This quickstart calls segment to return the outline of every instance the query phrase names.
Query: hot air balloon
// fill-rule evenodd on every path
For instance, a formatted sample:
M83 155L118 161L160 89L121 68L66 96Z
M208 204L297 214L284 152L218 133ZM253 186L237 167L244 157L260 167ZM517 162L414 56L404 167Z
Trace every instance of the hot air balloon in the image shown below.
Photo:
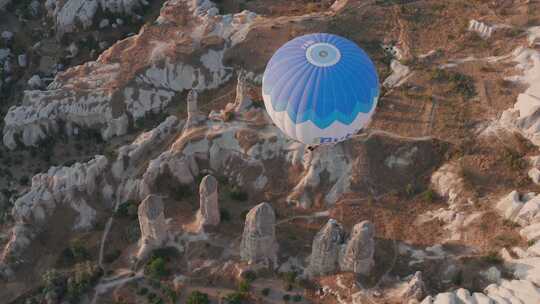
M316 33L298 37L288 42L278 49L268 63L263 76L262 92L266 109L273 122L290 138L311 146L336 143L347 139L366 126L374 112L379 94L379 82L375 66L366 53L352 41L339 36L323 33Z

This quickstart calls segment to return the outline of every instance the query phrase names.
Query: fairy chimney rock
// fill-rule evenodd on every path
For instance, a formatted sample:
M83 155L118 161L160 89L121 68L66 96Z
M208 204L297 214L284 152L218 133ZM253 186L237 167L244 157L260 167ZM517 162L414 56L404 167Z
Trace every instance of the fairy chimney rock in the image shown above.
M206 175L202 180L200 184L199 190L200 200L199 219L201 227L210 226L215 226L219 225L220 221L220 214L218 202L218 182L215 177L211 175Z
M414 300L421 301L426 295L426 289L425 284L422 277L422 272L417 271L407 284L402 294L402 299L407 300Z
M203 120L203 115L200 114L198 108L198 94L197 90L193 89L189 91L189 92L186 99L187 101L187 110L188 116L184 129L188 129L196 125Z
M363 222L356 224L353 228L351 236L346 245L340 261L340 265L341 271L348 271L365 275L369 274L374 265L374 258L373 258L375 249L374 234L374 225L369 221L363 221Z
M344 242L344 235L342 226L334 219L330 219L316 235L312 244L312 251L309 260L309 264L306 270L308 276L315 276L331 274L337 272L339 268L339 254Z
M267 203L261 203L250 210L246 216L244 228L241 243L240 251L241 259L251 264L264 264L269 265L271 262L273 267L277 267L277 253L278 247L275 236L275 223L276 219L274 211L271 205Z
M161 197L156 195L148 195L138 207L138 216L141 233L140 249L137 255L139 259L145 258L150 251L163 245L167 240L167 232L166 223L164 215L164 206Z

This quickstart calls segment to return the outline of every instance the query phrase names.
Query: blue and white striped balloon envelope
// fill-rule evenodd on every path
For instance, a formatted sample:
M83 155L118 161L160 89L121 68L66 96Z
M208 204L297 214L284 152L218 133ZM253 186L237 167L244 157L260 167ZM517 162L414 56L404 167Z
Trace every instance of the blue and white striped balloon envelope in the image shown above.
M346 140L368 124L376 106L379 93L379 82L375 66L366 53L353 42L344 38L330 34L318 33L298 37L288 42L278 49L269 62L264 73L262 90L266 109L274 123L287 135L293 139L309 145L328 144Z

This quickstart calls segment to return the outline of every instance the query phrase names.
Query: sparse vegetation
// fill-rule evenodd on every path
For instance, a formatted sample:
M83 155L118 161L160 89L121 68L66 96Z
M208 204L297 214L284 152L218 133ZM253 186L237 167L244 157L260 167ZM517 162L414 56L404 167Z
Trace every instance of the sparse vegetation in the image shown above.
M460 271L456 272L452 278L452 283L456 286L461 286L463 282L463 274L462 270L458 270Z
M105 263L111 263L118 259L120 257L121 253L122 252L118 249L114 249L114 250L104 255L103 260Z
M250 283L246 280L244 280L240 282L238 286L238 291L242 293L246 293L249 292L250 288L251 288Z
M435 192L430 188L429 188L423 192L422 195L423 198L426 202L431 203L434 201L435 197Z
M153 280L149 282L154 288L158 289L162 287L162 286L159 280L160 279L170 274L169 267L171 261L178 258L178 253L176 249L172 247L165 247L153 251L150 258L147 263L145 267L145 273Z
M241 201L247 201L248 197L248 194L237 187L232 187L229 192L229 196L232 200Z
M226 222L227 222L231 220L231 216L229 211L223 208L220 208L220 217L221 221Z
M168 273L166 269L166 263L164 259L160 257L154 257L152 258L151 258L147 265L145 269L145 273L146 273L151 277L156 278L160 278L166 276Z
M173 188L173 196L175 200L182 200L194 194L194 193L190 186L181 184L177 185Z
M138 241L141 235L140 227L138 221L134 221L124 228L124 233L123 235L125 239L128 243L134 243Z
M501 264L503 261L498 252L494 251L491 251L481 258L487 263L492 264Z
M242 304L246 298L246 294L241 292L234 292L225 296L224 299L228 304Z
M137 219L138 213L138 205L136 201L134 201L130 200L123 203L118 206L118 208L115 213L115 216L119 217L123 217L131 219Z
M243 274L243 278L244 277L246 282L250 283L256 280L257 276L255 272L253 271L247 271Z
M474 80L471 76L465 75L461 73L453 71L449 71L445 69L435 68L437 69L432 70L431 75L432 80L439 82L448 82L451 86L451 91L460 94L463 98L468 99L473 98L476 94L476 89L474 84Z
M405 194L410 197L411 196L413 196L416 192L416 190L413 184L407 184L405 188Z
M78 262L86 260L90 258L90 253L86 247L84 242L80 239L76 239L71 242L68 248L64 249L63 253L63 257L64 259L67 263Z
M271 290L269 289L271 288L265 288L261 290L261 294L264 296L268 296L269 295Z
M505 149L502 155L503 162L510 168L513 170L518 171L523 169L526 168L527 164L525 160L523 160L522 155L515 151L510 149Z
M89 290L97 281L102 274L101 269L96 265L89 261L75 264L72 271L63 272L53 269L46 271L42 276L42 282L44 287L42 291L45 294L50 293L55 294L58 299L64 298L70 302L78 302L80 296Z
M227 112L223 112L222 117L222 118L224 122L228 122L233 120L235 116L233 112L229 111L225 111Z

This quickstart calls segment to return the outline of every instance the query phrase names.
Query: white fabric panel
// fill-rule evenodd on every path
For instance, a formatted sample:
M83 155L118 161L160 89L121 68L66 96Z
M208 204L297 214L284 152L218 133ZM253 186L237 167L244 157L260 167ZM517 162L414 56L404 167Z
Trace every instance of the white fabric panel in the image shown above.
M277 112L273 110L270 96L263 94L264 102L268 113L275 124L279 128L289 137L296 140L309 145L324 144L331 144L348 139L344 136L348 134L353 135L368 125L376 107L378 101L375 101L369 113L359 113L355 120L350 124L344 124L338 121L336 121L326 128L322 129L318 127L311 121L307 121L300 124L296 124L291 120L286 111ZM320 138L331 138L333 141L321 143Z

